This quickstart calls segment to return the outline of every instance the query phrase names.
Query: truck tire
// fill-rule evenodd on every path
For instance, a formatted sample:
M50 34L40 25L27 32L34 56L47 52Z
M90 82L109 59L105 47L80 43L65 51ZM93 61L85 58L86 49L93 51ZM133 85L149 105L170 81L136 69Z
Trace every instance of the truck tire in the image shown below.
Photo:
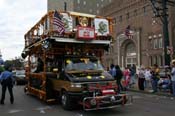
M72 110L71 98L70 97L67 93L66 91L63 91L61 95L61 101L63 109L68 110Z

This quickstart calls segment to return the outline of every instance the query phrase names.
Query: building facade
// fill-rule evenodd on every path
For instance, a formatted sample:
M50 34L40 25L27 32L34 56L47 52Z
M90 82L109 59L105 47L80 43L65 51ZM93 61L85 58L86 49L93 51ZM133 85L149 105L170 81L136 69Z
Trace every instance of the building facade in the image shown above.
M129 66L135 65L140 67L141 66L151 66L154 64L158 64L159 66L163 66L165 61L164 60L164 49L163 34L162 30L163 26L161 21L160 18L154 18L154 15L150 0L115 0L110 4L104 7L101 11L101 15L107 16L114 17L115 22L114 25L114 41L110 47L109 51L108 51L104 57L104 62L106 66L110 66L111 63L115 64L119 64L122 68ZM169 9L169 31L170 47L174 47L175 49L175 41L174 43L175 35L175 23L174 21L175 15L173 11L175 11L173 7L172 7L170 8ZM130 32L130 36L126 35L127 27L129 27ZM173 49L171 52L171 56L173 59Z
M164 45L163 30L163 26L160 18L155 18L154 15L150 0L48 0L48 11L57 9L63 11L65 8L65 1L67 5L67 11L73 11L93 14L114 17L114 40L110 47L109 51L105 53L103 60L105 66L110 66L111 63L118 64L123 67L134 65L141 66L141 65L145 66L151 66L154 64L158 64L159 66L163 66L165 61L164 60ZM169 13L169 19L168 17L169 25L169 30L170 48L175 48L175 21L174 23L175 15L175 7L168 7ZM126 36L126 27L130 27L131 36ZM171 56L172 60L175 56L174 53L175 49L171 49Z
M64 11L65 9L65 2L67 7L66 6L67 11L74 11L84 13L96 14L97 16L100 12L100 9L107 5L108 4L109 4L114 0L50 0L46 1L48 2L48 7L47 5L48 11L51 10L56 10L54 9Z

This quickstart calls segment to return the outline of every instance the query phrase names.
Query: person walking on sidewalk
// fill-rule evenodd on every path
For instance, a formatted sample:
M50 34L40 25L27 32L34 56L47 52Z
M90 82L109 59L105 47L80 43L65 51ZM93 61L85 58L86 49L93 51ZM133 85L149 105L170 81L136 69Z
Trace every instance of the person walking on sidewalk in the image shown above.
M154 64L154 65L152 73L152 83L153 93L157 92L158 84L158 83L160 76L159 75L160 69L159 69L157 64Z
M129 68L130 72L130 76L131 78L130 82L130 86L134 85L136 82L135 81L136 69L135 65L133 65L133 66Z
M151 79L152 75L150 69L150 67L147 67L145 70L144 77L145 75L145 88L149 89L147 88L151 87Z
M129 88L130 80L130 71L128 67L125 67L124 72L123 70L124 82L124 86L126 90Z
M175 96L175 60L172 64L171 76L172 84L172 88L173 92L172 90L173 96Z
M144 90L144 84L145 80L144 69L142 66L139 70L138 75L138 84L139 90L145 91Z
M6 70L2 72L0 76L0 80L2 87L2 94L0 104L4 104L6 90L8 87L8 89L10 96L10 101L12 105L14 101L13 90L12 91L14 82L13 76L13 72L12 74L10 67L6 66L5 69Z
M121 80L123 76L123 73L120 68L119 65L117 65L115 66L116 72L116 77L115 75L116 83L117 83L119 92L124 89L123 88L123 87L121 83Z

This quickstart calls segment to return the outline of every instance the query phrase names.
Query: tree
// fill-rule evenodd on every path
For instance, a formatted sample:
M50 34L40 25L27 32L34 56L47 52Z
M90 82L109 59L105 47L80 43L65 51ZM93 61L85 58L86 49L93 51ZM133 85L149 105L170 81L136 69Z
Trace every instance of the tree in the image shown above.
M8 67L12 67L14 69L19 69L24 68L24 65L22 61L24 61L20 58L16 58L11 60L6 60L4 63L4 65Z

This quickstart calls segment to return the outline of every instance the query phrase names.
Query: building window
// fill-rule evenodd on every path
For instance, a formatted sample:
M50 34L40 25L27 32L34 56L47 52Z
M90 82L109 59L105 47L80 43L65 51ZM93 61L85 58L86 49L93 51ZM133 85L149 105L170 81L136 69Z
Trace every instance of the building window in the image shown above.
M137 10L134 10L134 16L137 16Z
M162 48L163 46L162 38L160 38L159 41L159 48Z
M135 53L136 49L133 43L129 43L131 44L128 44L126 48L127 56L136 55L136 51Z
M83 4L86 5L86 1L84 1Z
M152 38L150 41L150 46L149 44L150 49L153 49L154 47L154 42Z
M122 16L119 17L119 22L122 22Z
M92 9L89 9L89 12L92 13Z
M154 49L157 49L158 47L158 39L154 39Z
M126 14L126 19L129 19L129 13Z
M153 60L151 55L150 57L150 66L154 65L153 64Z
M77 3L80 4L80 0L77 0Z
M97 10L97 14L99 14L99 10Z
M144 5L143 10L144 15L146 15L146 5L145 7Z
M157 64L158 63L157 60L157 56L154 56L153 63L153 64Z
M159 66L163 66L163 59L162 55L160 55L158 60L160 60L158 62Z

